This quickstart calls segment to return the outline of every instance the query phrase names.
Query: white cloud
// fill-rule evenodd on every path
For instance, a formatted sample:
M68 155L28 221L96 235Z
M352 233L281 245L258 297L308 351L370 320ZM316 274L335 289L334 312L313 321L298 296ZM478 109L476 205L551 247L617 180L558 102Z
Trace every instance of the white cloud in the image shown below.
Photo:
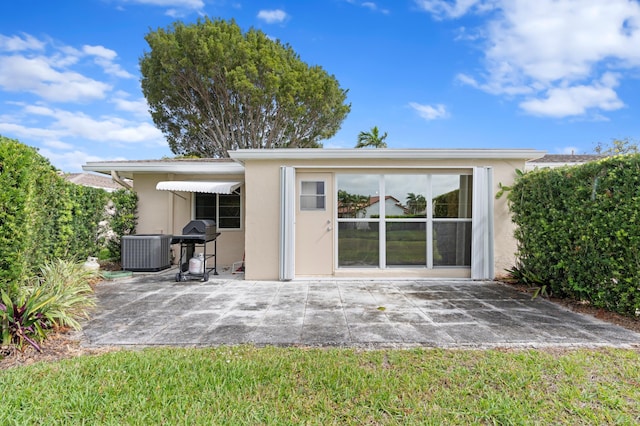
M495 1L493 0L454 0L453 2L449 0L415 0L416 5L421 9L432 14L437 18L458 18L474 10L482 12L493 8Z
M617 94L613 88L618 84L614 78L613 82L611 75L607 73L601 82L597 82L591 85L579 85L568 87L563 87L553 88L547 91L544 99L532 99L520 103L521 108L527 112L535 115L557 117L577 116L586 114L589 109L595 108L607 111L615 110L624 107L624 103L618 98Z
M173 8L184 9L201 10L204 6L204 2L201 0L121 0L125 3L130 3L148 5Z
M257 18L262 20L269 24L278 23L285 21L289 17L285 11L278 9L274 10L262 10L258 12Z
M117 145L135 143L140 143L151 146L166 146L162 132L147 121L133 121L114 116L104 116L97 118L92 117L82 112L76 112L60 109L56 109L41 105L26 105L20 113L34 120L38 120L36 125L31 126L14 122L0 123L0 133L12 134L25 139L48 140L59 140L65 138L72 138L86 141L103 142Z
M408 105L417 112L420 117L426 120L430 121L432 120L448 118L449 114L447 111L445 106L441 104L431 105L426 105L412 102Z
M119 90L120 78L130 79L134 76L119 66L117 52L104 46L96 45L70 46L51 39L38 40L27 34L12 37L0 35L0 91L3 96L3 109L0 115L0 133L40 148L41 154L49 158L55 166L64 170L79 170L82 163L90 159L99 160L84 153L103 150L121 152L125 149L143 147L147 149L166 148L167 144L160 130L152 124L145 99L138 93L135 97L123 90ZM73 103L73 107L61 108L59 103ZM129 81L123 88L132 86Z
M28 127L21 124L5 122L0 122L0 134L9 135L14 138L42 140L53 139L64 136L62 132L46 128L32 127Z
M37 95L46 100L60 102L84 101L104 98L107 91L111 89L110 85L93 79L73 71L67 70L60 71L53 68L46 57L37 57L31 58L15 56L0 56L0 88L9 92L28 92Z
M87 60L91 60L102 69L105 74L121 78L135 78L132 74L123 69L116 63L117 53L103 46L86 45L79 49L52 41L41 41L28 34L11 37L0 35L0 89L7 92L30 93L48 101L57 102L86 102L98 99L104 99L112 89L112 85L76 71L81 66L86 69Z
M74 146L71 144L63 142L59 140L43 140L43 145L54 149L61 150L72 150Z
M385 14L389 14L390 13L388 9L383 9L379 7L376 3L366 1L368 2L362 2L360 5L363 7L370 9L371 11L378 12Z
M134 76L121 68L118 64L113 63L117 56L117 52L102 46L95 46L85 45L82 49L83 52L88 55L94 57L94 62L98 65L102 67L105 73L122 78L134 78Z
M619 100L613 85L604 82L608 72L623 73L640 69L640 4L635 0L522 0L415 0L419 7L439 18L457 18L466 14L493 10L481 31L485 58L485 72L474 77L467 73L459 74L457 80L495 95L526 96L520 105L526 112L557 117L581 115L593 110L609 111L622 108L624 103Z
M17 36L8 37L0 34L0 51L14 52L28 50L40 50L44 49L45 43L28 34L23 34L23 37Z
M87 54L105 59L110 61L114 60L117 56L116 52L110 49L108 49L102 46L97 46L85 45L82 47L82 51Z
M81 150L66 151L64 152L53 151L46 148L39 149L40 154L49 159L49 161L59 169L68 172L76 172L82 170L82 166L88 162L97 161L102 161L103 159L97 156L91 155Z
M490 29L490 47L486 54L494 69L505 63L512 63L514 71L534 80L544 83L569 79L573 80L589 77L599 62L615 60L627 65L640 66L640 51L637 46L640 41L640 32L636 24L640 21L640 5L636 1L624 0L612 0L605 2L598 0L538 0L534 2L519 0L510 2L505 0L501 17L492 23Z
M139 98L135 100L127 100L128 94L125 92L120 91L116 93L116 96L109 102L113 103L118 110L123 111L130 112L138 116L145 117L149 117L149 109L148 104L145 98Z

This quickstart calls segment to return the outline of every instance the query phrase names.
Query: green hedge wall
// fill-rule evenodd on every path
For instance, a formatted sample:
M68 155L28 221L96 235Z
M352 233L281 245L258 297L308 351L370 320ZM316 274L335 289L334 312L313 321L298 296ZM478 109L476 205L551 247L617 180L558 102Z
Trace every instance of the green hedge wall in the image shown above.
M517 181L508 195L513 220L517 226L515 234L519 246L517 255L518 263L515 268L518 273L547 286L554 294L591 302L594 306L629 315L640 315L640 154L613 157L580 166L538 170L525 174Z
M120 232L131 233L135 225L135 211L136 195L127 191L117 191L111 194L101 189L80 186L66 181L45 158L34 149L14 140L0 136L0 288L19 284L28 277L33 275L45 261L55 258L82 260L89 256L97 256L101 248L107 246L109 242L104 236L104 224L106 220L112 230L116 226ZM110 200L115 207L115 213L109 214L107 206ZM123 215L129 220L121 224L113 219ZM112 240L120 241L117 235Z

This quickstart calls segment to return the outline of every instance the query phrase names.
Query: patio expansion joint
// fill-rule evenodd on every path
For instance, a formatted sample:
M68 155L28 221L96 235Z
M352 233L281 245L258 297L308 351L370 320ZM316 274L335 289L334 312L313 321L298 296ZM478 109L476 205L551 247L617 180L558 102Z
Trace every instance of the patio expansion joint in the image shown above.
M265 320L269 312L274 310L272 309L274 305L274 304L281 292L282 286L282 282L279 282L276 291L272 296L267 307L264 311L264 313L261 317L260 322L259 320L258 326L262 326L265 325Z
M309 298L309 293L310 289L308 283L306 286L306 291L304 307L301 331L301 337L305 328L307 316L307 310Z
M350 324L346 315L345 308L345 300L343 296L342 287L338 284L336 283L341 304L341 311L346 325L347 331L349 334L349 339L352 343L353 341L353 336Z
M367 291L375 302L376 305L378 305L377 310L381 307L385 308L382 312L384 316L387 321L387 325L391 327L403 343L407 343L408 339L404 337L401 331L396 325L402 324L406 324L411 325L410 322L401 323L397 323L390 318L387 310L384 306L379 303L380 299L376 298L374 294L371 290L371 286L367 286ZM405 293L401 291L398 293L402 294L404 300L408 302L413 308L420 309L404 294ZM398 290L397 288L394 289Z
M398 289L404 300L413 308L420 312L429 324L434 325L436 324L430 316L425 312L423 308L416 304L415 304L413 300L408 297L406 291L402 291L401 289ZM393 323L389 317L386 310L384 312L386 319ZM372 298L373 296L375 301L376 300L374 296L372 294Z

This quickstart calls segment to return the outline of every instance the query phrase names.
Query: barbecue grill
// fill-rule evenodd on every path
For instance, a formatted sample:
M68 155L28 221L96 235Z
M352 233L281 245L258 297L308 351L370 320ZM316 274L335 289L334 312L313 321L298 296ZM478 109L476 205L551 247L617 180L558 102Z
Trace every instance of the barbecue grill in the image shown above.
M216 258L217 244L216 238L221 234L218 233L215 221L211 220L192 220L182 229L182 235L172 235L171 244L180 244L180 259L179 261L180 269L175 278L178 281L185 281L191 278L197 278L204 282L209 280L209 274L213 271L213 275L218 275ZM203 274L189 272L189 260L195 252L196 248L202 248L203 260ZM213 253L207 254L207 243L212 241L214 242L214 248ZM207 260L213 258L213 268L206 268Z

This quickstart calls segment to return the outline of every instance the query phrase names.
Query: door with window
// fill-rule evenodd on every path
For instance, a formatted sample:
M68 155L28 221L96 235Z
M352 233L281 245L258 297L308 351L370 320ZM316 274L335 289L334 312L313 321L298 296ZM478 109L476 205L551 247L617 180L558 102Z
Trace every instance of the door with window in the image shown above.
M334 226L333 219L334 203L333 182L331 173L296 172L296 211L295 234L295 275L333 275L333 246Z

